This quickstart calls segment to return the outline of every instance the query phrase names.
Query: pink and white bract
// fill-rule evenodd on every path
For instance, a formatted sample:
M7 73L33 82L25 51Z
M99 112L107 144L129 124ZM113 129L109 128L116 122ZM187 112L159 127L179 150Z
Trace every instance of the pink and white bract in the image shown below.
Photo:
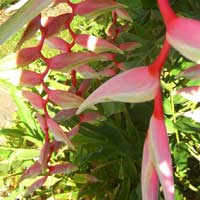
M148 67L136 67L138 68L131 69L124 72L112 78L103 84L96 90L82 103L77 112L77 113L81 113L84 110L98 103L114 101L116 101L134 103L149 101L153 99L157 90L159 83L159 82L158 78L153 76L149 71Z
M169 43L184 56L189 59L198 63L200 63L200 39L199 35L200 31L200 22L197 20L186 18L176 16L175 12L172 9L169 4L169 0L157 0L162 15L167 28L166 37Z
M153 200L158 199L158 177L161 184L164 194L166 200L174 200L174 185L173 172L171 156L169 147L168 138L164 122L164 118L162 108L162 102L160 90L155 97L154 106L154 111L152 116L150 120L149 128L144 146L143 152L142 171L142 188L143 200Z

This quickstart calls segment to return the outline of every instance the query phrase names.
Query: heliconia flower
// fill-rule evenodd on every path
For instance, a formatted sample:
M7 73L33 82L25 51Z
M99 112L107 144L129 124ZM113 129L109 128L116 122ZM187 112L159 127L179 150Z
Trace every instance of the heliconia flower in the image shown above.
M191 101L198 102L200 102L200 86L191 86L189 87L183 88L176 91L174 94L178 94Z
M91 51L96 53L107 52L111 52L123 54L123 51L119 48L113 44L109 42L104 39L100 38L97 38L96 36L85 34L78 34L80 35L76 35L75 40L74 39L75 43L76 43Z
M120 63L116 63L116 68L120 69L122 71L126 71L127 69L127 67L126 67L124 62L118 62Z
M34 19L30 21L26 27L25 31L24 31L22 36L17 44L16 48L14 49L19 49L23 43L32 37L33 37L36 32L40 29L41 25L41 14L39 14L39 15L34 18Z
M72 138L79 133L80 128L80 124L78 124L74 126L67 134L70 139Z
M108 36L110 39L114 39L116 36L118 32L116 24L114 24L112 23L109 27L107 31L106 32Z
M103 69L103 70L98 72L98 74L102 77L111 77L115 75L116 75L116 71L113 69Z
M26 86L35 86L41 84L43 80L43 78L41 74L28 70L22 70L22 72L20 78L20 84Z
M69 45L71 45L64 40L58 37L54 36L53 37L47 38L45 41L50 48L54 48L66 53L67 52L69 52Z
M111 11L117 8L121 8L126 7L123 4L116 2L112 0L94 0L96 1L90 0L86 0L76 5L74 11L75 14L78 15L84 16L89 18L98 16L107 11Z
M44 106L44 101L41 96L33 92L29 91L22 91L23 96L30 102L32 106L38 109L42 109Z
M37 160L34 164L27 169L25 171L20 178L20 182L21 181L27 178L31 178L35 177L40 174L42 173L42 168L39 162Z
M184 77L191 80L195 79L199 79L200 77L200 64L197 64L197 65L190 67L182 72L177 76L182 77Z
M200 39L199 35L200 31L200 22L197 20L186 18L176 16L176 15L170 6L168 0L158 0L158 4L163 17L166 25L167 29L166 37L169 43L184 56L189 59L198 63L200 63ZM191 31L186 31L186 30L190 30Z
M137 42L124 42L126 43L122 43L117 46L123 51L132 51L141 46L142 45Z
M91 86L91 80L87 79L86 79L84 80L83 80L78 89L77 92L78 95L83 96L83 94L85 94Z
M149 66L138 67L128 70L117 75L107 81L98 88L92 93L89 96L81 105L76 113L79 114L86 109L98 103L105 102L115 101L131 103L136 103L148 101L152 100L155 96L157 90L159 86L159 81L160 72L167 56L169 51L170 47L166 39L163 47L159 55L153 63Z
M152 160L163 189L165 200L174 200L174 188L173 171L171 157L168 140L167 134L163 119L159 119L154 116L156 115L153 115L150 121L149 132L149 145L150 153Z
M155 98L154 105L154 111L150 121L147 137L145 143L143 154L143 162L142 167L143 165L142 177L143 181L148 181L151 179L153 181L148 187L148 183L144 182L142 186L144 186L142 190L143 190L144 200L149 199L147 195L149 194L153 186L152 185L156 181L156 174L157 174L159 178L164 194L165 200L174 200L174 185L173 172L172 163L169 146L168 138L165 125L164 120L162 105L162 98L160 89L158 88L157 94ZM151 173L148 175L152 176L150 179L145 177L148 173L148 169ZM156 193L156 188L153 188L154 196Z
M69 163L63 163L61 164L60 164L52 166L49 167L49 173L52 174L56 174L60 173L65 174L69 174L73 172L78 170L78 167L73 164Z
M49 90L48 95L49 100L63 108L68 109L74 108L78 108L83 101L84 99L81 97L72 93L62 90Z
M98 73L91 67L88 65L83 65L81 66L77 68L76 67L76 71L82 75L85 79L99 79L100 77Z
M27 196L32 193L36 190L40 188L46 181L48 177L49 176L45 176L36 181L32 184L30 185L32 186L29 186L24 195L25 196Z
M54 141L56 140L52 141L50 145L50 150L51 148L52 152L57 153L59 149L63 146L63 143L58 141Z
M69 147L69 148L74 150L75 149L71 141L70 140L59 125L52 119L51 118L47 118L47 124L54 137L56 141L61 141L66 143Z
M141 171L142 177L141 176L142 194L142 200L157 200L158 198L158 191L159 181L158 176L155 169L150 153L149 145L148 134L147 135L143 148L142 168L142 173Z
M125 20L132 22L132 19L128 13L124 8L118 8L114 10L116 11L115 12L117 16Z
M76 114L77 109L73 109L75 108L71 109L64 109L60 111L55 115L54 120L59 123L61 123L61 122L66 120L70 118Z
M80 119L81 123L85 122L90 123L92 123L96 121L97 120L105 120L105 117L102 115L96 112L88 112L80 115Z
M48 65L52 70L56 70L60 71L69 72L73 69L82 65L87 64L90 62L97 61L101 60L102 61L110 60L111 56L110 54L98 54L86 52L73 52L71 53L64 53L53 57L49 59L49 61Z
M47 128L48 128L46 124L45 118L38 113L36 113L36 118L37 116L38 121L43 132L45 133Z
M25 48L20 50L15 53L13 53L7 56L0 60L0 70L5 70L14 69L18 67L22 67L27 65L40 58L41 55L39 49L36 47L28 47L30 48Z
M42 172L43 171L46 169L49 155L50 153L50 143L46 142L45 142L41 150L40 151L40 156L38 161L40 164L42 168Z
M46 38L50 37L54 35L64 28L64 25L66 21L67 21L69 17L69 13L65 13L67 14L62 14L58 16L46 17L41 18L41 24L44 30L45 36Z
M16 54L16 63L17 67L20 67L25 66L31 63L41 57L39 56L41 55L39 49L36 47L28 47L30 48L26 48L19 50Z

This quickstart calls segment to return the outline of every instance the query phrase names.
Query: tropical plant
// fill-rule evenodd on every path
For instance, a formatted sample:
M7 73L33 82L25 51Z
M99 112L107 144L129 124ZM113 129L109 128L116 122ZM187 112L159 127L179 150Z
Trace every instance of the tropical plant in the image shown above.
M192 79L199 79L199 64L183 71L185 60L175 51L169 55L171 46L188 59L199 63L199 43L200 21L177 16L167 0L158 0L157 3L164 22L155 20L158 9L152 14L150 10L154 7L155 3L142 0L136 3L126 0L119 1L111 0L89 0L81 1L59 0L29 0L11 16L11 18L0 27L0 42L2 43L28 23L13 53L0 60L0 70L7 70L11 73L15 72L15 81L8 77L17 86L9 85L3 81L1 83L8 86L20 112L13 128L3 128L0 133L8 137L16 136L16 141L12 144L7 143L7 147L2 146L2 161L0 165L8 168L3 174L9 173L13 176L12 169L21 177L15 176L21 184L13 186L15 189L10 198L42 198L49 199L53 196L58 199L135 199L154 200L159 198L168 200L188 198L198 198L198 185L198 180L194 183L182 181L187 177L187 159L192 156L199 161L198 148L199 137L194 134L199 127L195 122L188 123L188 118L179 118L186 121L179 121L175 106L179 106L179 112L185 112L183 106L186 100L178 96L174 97L175 93L198 102L199 86L192 86L173 91L177 87L187 85L179 80L175 80L175 76L182 71L180 76ZM53 16L44 17L40 12L49 5L53 8L63 3L66 7L66 12ZM126 4L130 14L133 6L138 6L138 10L142 11L140 5L149 11L141 15L143 19L133 19L126 9ZM181 183L196 193L188 196L179 192ZM34 46L26 47L26 42L37 35L40 39ZM192 145L183 143L188 140L196 143ZM168 132L172 140L169 147ZM173 168L173 161L176 165L175 174ZM165 63L170 66L163 70ZM23 103L22 97L29 101ZM163 93L165 98L163 111ZM152 112L152 105L150 100L154 100ZM185 131L183 126L190 127ZM151 48L147 53L143 50ZM23 137L23 145L19 143ZM13 160L21 155L21 159ZM4 161L10 156L9 162ZM20 97L17 91L22 91ZM191 109L188 103L186 109ZM149 24L150 19L155 23ZM45 193L40 189L44 187ZM175 195L175 183L177 191ZM176 178L174 185L174 174ZM9 180L5 175L4 179Z

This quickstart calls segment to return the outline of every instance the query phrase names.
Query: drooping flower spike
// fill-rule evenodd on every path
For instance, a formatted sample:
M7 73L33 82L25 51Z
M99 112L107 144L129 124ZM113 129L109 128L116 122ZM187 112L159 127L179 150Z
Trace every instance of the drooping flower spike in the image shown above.
M158 177L162 187L164 194L165 200L174 200L174 182L173 175L172 162L169 147L168 138L165 125L164 123L164 119L162 107L162 101L161 92L159 88L154 102L154 111L150 121L149 128L145 142L143 151L142 174L142 190L143 200L154 200L158 199Z
M86 109L98 103L105 102L116 101L123 102L136 103L148 101L154 99L157 90L159 86L160 76L160 72L165 61L167 57L170 47L169 43L165 40L163 47L160 52L159 56L156 59L151 65L147 66L137 67L126 71L113 77L103 84L98 88L82 103L77 112L79 114Z
M166 37L169 43L178 51L184 56L189 59L198 63L200 63L200 36L199 38L200 30L200 21L192 19L177 16L170 6L169 1L167 0L157 0L159 8L163 17L166 27Z

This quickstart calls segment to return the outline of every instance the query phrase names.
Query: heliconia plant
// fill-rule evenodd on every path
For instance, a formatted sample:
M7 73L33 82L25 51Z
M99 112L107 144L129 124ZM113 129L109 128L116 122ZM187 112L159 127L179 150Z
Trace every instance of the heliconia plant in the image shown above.
M168 57L169 51L172 46L187 58L198 63L200 59L200 21L177 16L170 6L168 0L157 0L166 28L166 38L158 56L151 64L127 69L125 63L117 60L118 55L123 56L127 52L131 52L143 45L135 41L123 42L116 42L120 33L127 29L128 25L118 25L117 20L121 19L131 23L132 19L126 10L126 6L114 0L85 0L75 4L68 0L50 0L46 1L38 0L28 0L0 29L0 43L20 29L24 24L28 23L22 36L16 47L15 52L0 60L0 70L11 69L19 70L21 75L19 80L20 86L28 88L22 90L22 95L32 106L36 112L36 117L43 134L44 143L41 148L39 158L31 166L27 168L21 176L20 181L38 176L42 176L28 187L25 197L44 185L50 175L57 174L69 175L79 170L78 166L67 161L62 163L52 164L52 155L57 153L65 144L67 150L76 152L77 148L72 139L78 134L82 123L92 123L105 117L98 110L98 103L108 102L140 103L154 100L154 109L149 124L143 149L141 184L143 200L158 200L159 182L162 188L165 200L174 200L174 183L172 163L162 104L162 96L160 78L163 67ZM107 31L107 38L75 31L72 26L73 18L78 15L91 19L107 12L111 12L112 22ZM56 16L43 17L40 12L51 3L55 6L61 3L66 3L72 11ZM66 80L72 85L67 89L53 88L49 81L51 72L64 74L71 78ZM189 99L199 102L199 85L181 89L176 92ZM199 67L198 65L183 72L180 76L192 79L199 78ZM33 37L39 31L41 36L37 46L22 48L23 43ZM50 48L58 50L58 54L48 58L42 53L45 43ZM62 126L62 119L67 120L76 115L79 121L67 129ZM108 80L91 92L91 83L94 78L100 80L106 77ZM40 70L34 71L28 66L39 59L45 64ZM62 38L57 34L66 29L71 37L71 41ZM83 175L91 183L101 182L97 178L91 175ZM59 110L53 117L49 105L56 107ZM83 49L76 51L72 49L77 45ZM99 68L93 68L93 63L98 63ZM79 75L85 78L82 82L78 79ZM39 86L40 90L34 89ZM94 109L89 111L86 109Z

